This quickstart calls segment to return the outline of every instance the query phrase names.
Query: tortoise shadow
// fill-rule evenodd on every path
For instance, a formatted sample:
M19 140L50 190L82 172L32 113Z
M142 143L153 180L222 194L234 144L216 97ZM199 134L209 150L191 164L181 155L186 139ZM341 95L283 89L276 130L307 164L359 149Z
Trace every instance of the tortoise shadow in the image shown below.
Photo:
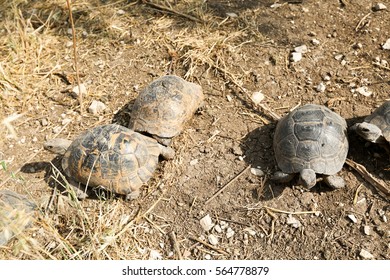
M21 172L28 174L38 173L44 171L44 180L49 187L53 190L55 189L59 194L64 195L72 195L67 187L67 182L61 164L62 156L58 155L49 162L45 161L27 163L21 167ZM106 200L117 196L106 190L102 188L88 188L86 192L88 196L87 199L96 200Z

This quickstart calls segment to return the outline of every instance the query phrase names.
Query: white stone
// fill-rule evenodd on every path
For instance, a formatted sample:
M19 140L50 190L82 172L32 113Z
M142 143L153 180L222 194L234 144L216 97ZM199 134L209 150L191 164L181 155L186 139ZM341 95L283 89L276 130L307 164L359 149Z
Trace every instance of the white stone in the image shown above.
M372 10L375 11L386 10L387 8L387 6L382 3L375 3L377 4L373 5Z
M302 46L298 46L294 48L294 51L298 53L305 53L309 50L308 49L306 45L300 45Z
M317 85L316 90L318 92L324 92L326 89L326 85L325 84L321 82L321 83Z
M216 235L211 234L209 235L208 236L208 240L210 244L215 246L216 245L218 244L218 237L214 236Z
M233 231L230 227L228 228L227 229L226 236L228 239L234 236L235 233L234 230Z
M103 112L106 108L106 106L103 102L95 100L94 99L88 109L88 112L94 115L96 115Z
M258 176L260 177L265 175L265 174L261 169L257 168L251 168L250 170L253 175Z
M205 231L208 231L212 229L214 225L211 218L209 214L208 214L201 219L200 220L200 224Z
M382 46L382 48L386 50L390 50L390 38L388 39L387 40Z
M301 225L300 221L291 215L289 215L286 222L287 222L288 225L290 225L295 228L299 228Z
M363 227L363 230L366 235L370 235L371 234L371 230L370 226L367 225Z
M351 214L347 215L350 220L354 223L357 223L357 219L355 215Z
M222 230L223 230L228 227L228 223L225 221L220 221L220 223L219 223Z
M232 101L232 97L229 95L226 96L226 97L229 103L230 102Z
M214 226L214 230L218 233L222 233L222 227L221 229L220 224L219 226L218 224Z
M209 260L211 260L211 255L209 254L205 254L204 257L204 259Z
M124 15L126 12L124 10L120 9L117 11L118 16L119 15Z
M362 249L359 254L362 258L367 259L374 259L374 257L371 253L364 249Z
M297 62L301 60L302 58L302 53L294 52L292 52L290 57L290 61L295 62Z
M235 18L239 16L235 13L226 13L226 15L232 18Z
M356 88L355 91L360 94L364 96L368 97L372 95L372 92L368 90L367 86L361 86L363 87Z
M86 84L81 83L80 86L81 87L77 86L76 86L72 89L72 93L76 96L77 96L81 93L84 97L87 93L87 89L85 85Z
M320 43L320 41L319 40L314 38L314 39L311 40L311 43L314 45L319 45Z
M339 54L334 57L336 60L341 61L343 59L344 55L343 54Z
M256 92L253 93L251 98L253 102L257 105L258 104L262 101L263 101L265 97L263 93L260 91Z
M194 159L190 161L190 165L193 166L197 164L198 163L198 159Z

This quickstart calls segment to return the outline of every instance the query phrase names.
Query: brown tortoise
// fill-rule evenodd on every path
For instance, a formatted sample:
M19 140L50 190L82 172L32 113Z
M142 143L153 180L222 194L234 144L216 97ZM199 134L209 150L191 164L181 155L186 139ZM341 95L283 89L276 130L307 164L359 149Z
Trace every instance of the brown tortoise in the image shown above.
M177 76L172 75L168 75L159 78L147 86L138 96L133 106L130 118L129 128L141 133L144 133L153 137L160 143L167 146L170 145L171 139L181 133L185 124L193 115L203 101L204 97L201 86L187 81Z
M45 149L60 154L64 155L62 161L62 167L68 181L75 190L78 198L85 198L86 194L78 189L78 182L86 186L93 187L102 187L109 191L124 195L129 199L133 199L139 196L139 188L151 178L158 164L159 154L168 159L174 158L174 150L160 144L154 139L147 137L122 126L114 124L108 124L95 127L84 132L73 141L58 138L47 141L44 145Z

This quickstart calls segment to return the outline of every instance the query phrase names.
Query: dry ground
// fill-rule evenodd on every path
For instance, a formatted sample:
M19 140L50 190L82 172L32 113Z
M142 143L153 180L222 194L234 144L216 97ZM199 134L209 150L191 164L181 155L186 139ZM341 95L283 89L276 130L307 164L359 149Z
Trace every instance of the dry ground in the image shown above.
M70 24L65 0L36 1L0 0L0 119L1 123L0 160L0 187L17 191L28 196L41 207L32 227L0 249L0 259L179 259L361 259L361 250L366 250L376 259L390 259L390 229L388 219L390 211L388 200L347 165L340 173L348 183L345 189L332 191L320 182L311 192L304 191L294 183L277 185L268 179L275 169L272 140L275 122L268 112L255 105L250 98L251 93L261 91L265 96L264 104L281 116L299 104L313 103L325 105L342 115L351 124L367 115L390 96L390 51L380 48L390 36L390 2L385 3L389 10L372 12L372 1L281 1L281 6L271 7L274 1L167 0L152 2L170 9L165 10L145 2L104 0L74 1L73 14L76 29L80 78L88 90L81 107L70 93L76 82ZM143 189L140 199L129 202L120 197L111 197L99 192L96 198L77 202L60 192L60 174L53 166L59 166L58 158L41 149L44 140L58 136L72 138L81 131L99 124L115 122L126 125L132 102L142 88L156 78L170 72L202 85L206 98L204 106L172 143L177 155L174 160L162 162L154 177ZM369 145L351 133L349 158L365 166L372 175L390 185L389 157L380 147ZM293 48L304 44L309 48L300 62L291 63L289 57ZM107 104L107 111L96 116L86 110L94 99ZM219 227L205 232L198 221L208 213ZM250 165L266 172L264 177L254 176L246 167ZM207 199L234 178L225 191L206 204ZM355 90L365 85L372 94L366 97ZM210 247L208 234L218 237L218 243ZM321 93L315 89L321 82L327 87ZM354 215L356 223L347 216Z

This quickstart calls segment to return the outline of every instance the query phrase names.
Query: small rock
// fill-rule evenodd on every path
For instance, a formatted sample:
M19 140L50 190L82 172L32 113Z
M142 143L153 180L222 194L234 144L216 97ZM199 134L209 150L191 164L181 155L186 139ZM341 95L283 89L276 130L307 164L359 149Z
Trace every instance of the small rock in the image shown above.
M358 221L355 215L351 214L350 214L348 215L347 215L350 220L354 223L358 223L356 222Z
M359 87L355 89L356 92L364 96L368 97L372 95L372 92L368 90L367 86L361 86L363 87Z
M295 228L299 228L301 225L300 221L291 215L289 215L286 222L287 222L288 225L290 225Z
M206 216L205 216L201 219L200 220L200 224L205 231L208 231L212 229L214 225L208 213Z
M116 12L118 15L124 15L126 12L124 10L120 9Z
M363 47L364 46L360 43L357 43L353 45L353 48L356 49L362 49Z
M209 235L208 236L208 240L210 244L215 246L216 245L218 244L218 239L215 235L211 234Z
M372 6L372 10L375 12L382 10L386 10L387 9L386 5L385 5L382 3L376 3L376 4Z
M204 259L209 260L211 260L211 255L209 254L205 254L204 257Z
M228 223L225 221L220 221L220 223L219 223L222 230L223 230L228 227Z
M325 84L321 82L321 83L317 85L316 90L318 92L324 92L326 89L326 85Z
M371 235L371 230L370 226L367 225L363 227L364 234L369 235Z
M256 92L253 93L251 98L253 102L257 105L262 101L263 101L265 97L263 93L260 91Z
M290 57L290 61L295 62L297 62L301 60L302 58L302 53L294 52L292 52Z
M190 165L193 166L197 164L198 163L198 159L194 159L190 161Z
M386 50L390 50L390 38L388 39L387 40L382 46L382 48Z
M320 41L319 40L314 38L314 39L311 40L311 43L314 45L319 45L320 43Z
M343 59L344 55L343 54L339 54L334 57L336 60L341 61Z
M45 118L43 118L40 123L41 123L42 126L47 126L48 124L48 120Z
M219 226L218 224L214 226L214 230L218 233L222 233L222 227L221 229L220 224Z
M227 228L226 236L228 239L234 236L235 232L229 227L230 228Z
M230 102L232 101L232 97L230 95L226 95L226 97L229 103Z
M68 41L65 45L68 49L69 48L73 46L73 42L72 41Z
M89 112L94 115L97 115L101 113L106 109L106 105L102 102L101 101L93 100L89 108L88 107L88 112Z
M75 86L72 90L73 95L77 98L79 96L80 92L84 97L87 93L87 89L85 85L85 84L81 83L83 84L80 84L80 86Z
M72 120L68 118L66 118L62 120L61 124L64 125L65 125L71 122Z
M261 169L257 168L251 168L250 170L253 175L260 177L264 176L265 174Z
M330 81L331 79L332 78L328 75L324 75L323 78L324 81Z
M374 259L374 257L371 253L364 249L362 249L359 254L362 258L367 259Z
M239 16L235 13L226 13L227 16L233 18L235 18Z
M242 151L241 147L237 146L234 146L232 149L233 154L238 156L242 156L243 155L243 151Z
M249 234L249 235L254 236L256 235L256 231L251 228L246 228L243 230Z
M56 134L60 133L60 132L62 128L59 126L57 126L53 128L52 131L55 135Z
M305 53L309 50L308 49L306 45L300 45L302 46L295 47L294 50L296 53L302 53L300 54Z

